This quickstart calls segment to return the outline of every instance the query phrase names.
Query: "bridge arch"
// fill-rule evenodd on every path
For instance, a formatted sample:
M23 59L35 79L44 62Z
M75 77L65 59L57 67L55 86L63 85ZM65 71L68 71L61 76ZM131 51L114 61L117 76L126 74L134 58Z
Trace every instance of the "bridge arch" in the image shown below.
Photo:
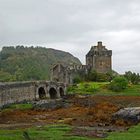
M53 87L52 86L49 90L50 99L57 99L58 98L57 94L57 90Z
M64 90L64 88L60 87L59 89L60 97L63 97L65 93Z
M39 87L38 90L39 99L43 99L46 98L46 94L45 89L44 87Z

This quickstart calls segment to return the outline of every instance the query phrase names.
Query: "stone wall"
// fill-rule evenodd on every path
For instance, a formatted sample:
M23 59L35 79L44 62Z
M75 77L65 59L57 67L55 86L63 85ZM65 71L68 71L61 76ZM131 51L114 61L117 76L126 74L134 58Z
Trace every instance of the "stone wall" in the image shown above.
M34 100L35 98L35 87L33 82L22 82L18 83L10 83L0 84L0 107L3 107L1 106L13 103L21 102L27 100L25 101L30 100Z
M92 69L95 69L97 72L102 73L106 73L112 70L112 66L111 57L109 56L96 56L94 57L95 63L94 65L96 66Z
M5 105L11 104L13 103L17 103L25 101L39 100L46 99L55 99L63 97L66 93L66 85L64 83L60 83L47 81L38 81L34 82L24 82L6 83L0 83L0 108L4 106Z
M68 75L67 67L60 63L56 64L52 67L51 72L51 81L59 82L68 83L69 79L67 78L70 78L66 75Z

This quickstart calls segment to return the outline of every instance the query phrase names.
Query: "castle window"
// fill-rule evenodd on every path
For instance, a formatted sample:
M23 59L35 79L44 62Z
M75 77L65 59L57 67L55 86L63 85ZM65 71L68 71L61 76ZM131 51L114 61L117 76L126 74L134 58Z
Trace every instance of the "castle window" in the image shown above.
M103 66L104 62L102 61L100 61L99 65L100 63L100 66Z

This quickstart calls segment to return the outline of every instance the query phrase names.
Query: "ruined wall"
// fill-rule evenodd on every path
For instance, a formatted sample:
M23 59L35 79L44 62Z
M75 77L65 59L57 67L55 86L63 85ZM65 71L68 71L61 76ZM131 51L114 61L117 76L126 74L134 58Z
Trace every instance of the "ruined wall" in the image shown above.
M59 63L57 64L56 64L52 67L51 72L51 81L64 83L69 84L70 82L70 77L69 68L68 67L63 65L64 64Z
M26 100L31 100L35 99L35 87L33 82L21 82L19 83L10 83L0 84L0 107L2 107L4 105L12 103L20 102Z

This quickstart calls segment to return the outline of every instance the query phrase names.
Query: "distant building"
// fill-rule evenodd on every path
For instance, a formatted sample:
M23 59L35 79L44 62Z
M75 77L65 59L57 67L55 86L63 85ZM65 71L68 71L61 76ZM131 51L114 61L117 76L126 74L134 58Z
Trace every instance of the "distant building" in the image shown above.
M73 79L77 73L83 73L87 74L90 70L94 70L98 72L99 73L106 73L112 70L112 50L110 50L106 49L106 47L102 45L102 42L98 42L97 46L92 46L90 50L86 56L86 65L71 65L67 66L63 64L59 63L54 65L51 70L51 81L62 82L68 84L69 84L73 83Z
M112 50L107 50L105 46L102 45L102 42L98 42L97 46L92 46L90 50L86 56L86 65L91 67L91 69L95 70L100 73L107 73L107 72L112 70Z

